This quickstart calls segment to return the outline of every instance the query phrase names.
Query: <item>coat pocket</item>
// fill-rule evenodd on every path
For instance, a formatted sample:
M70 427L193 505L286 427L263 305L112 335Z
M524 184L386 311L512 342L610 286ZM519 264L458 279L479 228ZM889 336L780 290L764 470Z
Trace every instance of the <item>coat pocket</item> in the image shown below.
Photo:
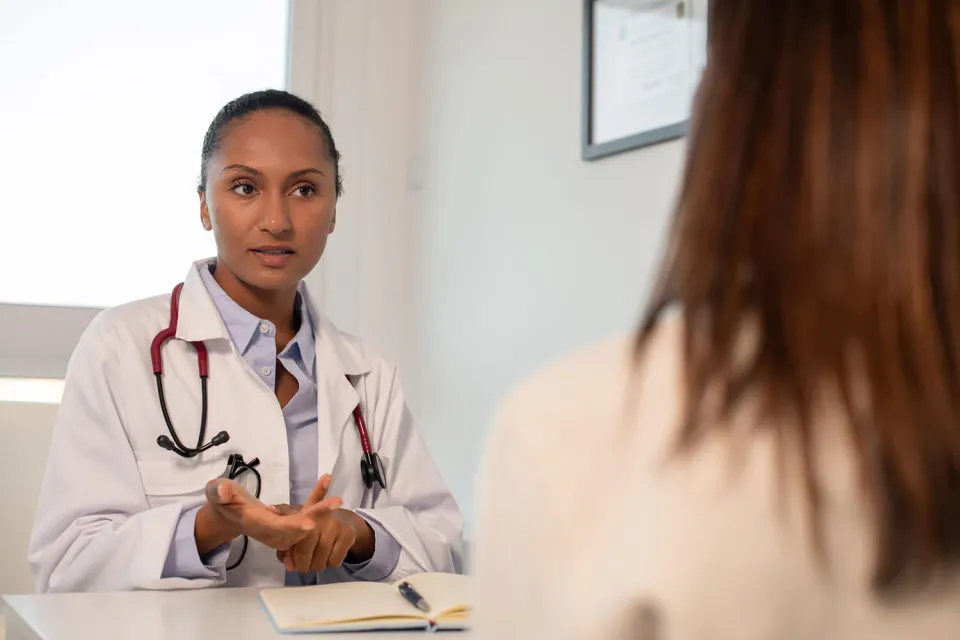
M137 461L144 493L153 502L152 498L202 498L206 484L223 473L227 464L227 454L206 459L202 456L191 459L182 458L174 454L169 453L165 455L153 454L138 457Z

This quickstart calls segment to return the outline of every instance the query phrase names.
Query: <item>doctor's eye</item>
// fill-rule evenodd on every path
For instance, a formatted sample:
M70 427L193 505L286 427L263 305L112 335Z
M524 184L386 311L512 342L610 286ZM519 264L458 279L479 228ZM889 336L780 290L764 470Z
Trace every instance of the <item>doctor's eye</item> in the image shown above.
M292 192L295 196L300 197L310 197L316 195L316 190L313 186L308 184L304 184L297 187Z
M239 182L231 186L229 189L238 195L245 196L249 196L254 195L256 191L255 187L251 184L247 182Z

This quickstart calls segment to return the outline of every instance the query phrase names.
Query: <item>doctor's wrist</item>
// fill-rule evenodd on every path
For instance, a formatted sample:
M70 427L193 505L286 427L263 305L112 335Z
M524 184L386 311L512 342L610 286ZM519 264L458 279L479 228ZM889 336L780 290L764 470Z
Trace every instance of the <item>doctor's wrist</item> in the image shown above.
M348 552L346 562L353 564L358 564L371 559L375 551L375 535L372 528L366 519L352 511L343 509L338 509L336 513L343 520L349 523L354 530L356 535L354 543Z
M198 552L201 556L233 540L241 535L238 525L223 518L209 503L204 503L198 511L195 520L194 535Z

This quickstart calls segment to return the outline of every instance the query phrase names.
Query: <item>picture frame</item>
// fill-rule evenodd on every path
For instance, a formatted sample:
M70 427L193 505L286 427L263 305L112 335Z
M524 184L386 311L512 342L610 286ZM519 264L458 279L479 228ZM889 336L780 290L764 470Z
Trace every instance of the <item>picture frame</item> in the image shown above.
M687 134L693 97L705 64L709 0L584 0L583 9L581 156L585 162L680 138Z

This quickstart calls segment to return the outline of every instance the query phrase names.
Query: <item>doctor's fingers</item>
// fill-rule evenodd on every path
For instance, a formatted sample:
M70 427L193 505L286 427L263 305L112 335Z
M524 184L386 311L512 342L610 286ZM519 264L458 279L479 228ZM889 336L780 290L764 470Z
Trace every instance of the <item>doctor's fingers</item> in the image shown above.
M341 566L354 543L356 539L356 535L350 536L348 531L344 530L335 542L330 552L329 558L326 561L327 566L333 567L337 567Z
M276 514L265 507L258 508L245 508L241 518L243 532L273 549L288 549L311 534L316 528L316 524L310 519L297 514L285 515Z
M297 513L302 509L302 505L297 505L295 506L283 503L266 507L271 511L279 515L291 515Z
M340 537L342 537L342 528L332 519L326 526L322 526L318 528L320 535L317 543L312 551L312 557L310 561L310 569L316 571L321 571L332 565L329 561L333 551Z
M282 563L287 571L294 571L295 567L293 559L293 548L284 550L282 549L276 549L276 556L278 561Z
M294 571L296 567L294 557L294 550L297 546L295 545L285 550L281 549L277 549L277 558L285 567L286 571ZM304 544L304 541L300 542Z
M300 573L307 573L313 570L313 559L316 553L316 549L322 542L323 537L319 529L296 544L292 549L288 550L285 565L288 569L293 568Z
M302 573L313 571L321 571L330 566L339 566L355 540L348 535L353 529L345 529L333 518L318 525L317 529L309 534L290 549L286 551L278 551L277 556L288 571L296 571Z
M309 518L315 522L319 522L329 516L331 512L341 507L343 503L342 499L338 497L328 497L313 505L305 506L296 514L302 516Z
M328 474L325 474L319 478L317 483L311 492L304 504L304 506L311 506L320 503L325 497L332 481L332 476Z

